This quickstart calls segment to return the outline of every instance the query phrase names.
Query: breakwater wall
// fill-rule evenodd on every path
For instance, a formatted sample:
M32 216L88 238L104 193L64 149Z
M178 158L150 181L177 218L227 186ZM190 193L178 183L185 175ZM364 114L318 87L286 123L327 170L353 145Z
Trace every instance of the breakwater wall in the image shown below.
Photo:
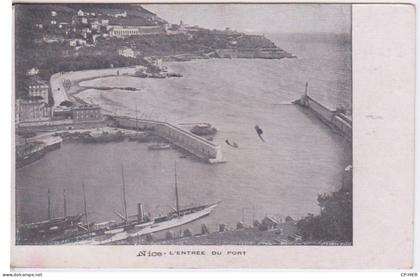
M137 119L124 116L120 116L108 115L109 119L113 120L119 128L137 129L148 130L160 137L183 149L201 159L211 163L219 163L224 162L221 147L201 137L169 123L155 120Z
M235 48L231 49L220 49L214 50L218 57L223 58L251 58L272 59L278 59L285 58L293 56L292 55L279 48Z
M319 118L323 122L330 127L335 130L343 136L347 141L352 142L352 119L341 112L336 110L332 110L326 107L317 101L306 94L304 94L301 98L293 102L293 103L298 105L309 110Z

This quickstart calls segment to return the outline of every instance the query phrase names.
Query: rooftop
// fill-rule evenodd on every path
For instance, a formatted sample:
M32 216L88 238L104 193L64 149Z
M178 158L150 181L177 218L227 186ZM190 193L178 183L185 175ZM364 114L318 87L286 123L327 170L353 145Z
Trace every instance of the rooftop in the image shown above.
M80 105L73 107L73 110L81 110L100 109L100 106L98 105L88 104L84 104L86 105Z

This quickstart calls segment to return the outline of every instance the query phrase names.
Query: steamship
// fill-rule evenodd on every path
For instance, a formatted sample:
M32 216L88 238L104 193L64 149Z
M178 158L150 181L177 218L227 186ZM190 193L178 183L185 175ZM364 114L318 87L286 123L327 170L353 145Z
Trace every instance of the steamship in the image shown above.
M124 175L122 170L124 203L124 215L114 212L123 220L119 224L112 221L95 224L85 224L85 233L80 233L76 235L70 235L57 239L55 243L74 245L97 245L108 244L126 240L178 227L197 220L207 216L217 207L218 203L209 204L180 209L179 205L178 186L177 181L176 164L175 167L175 189L176 209L164 216L160 216L152 219L144 215L142 203L137 203L137 215L127 216L127 212L125 196L125 190ZM87 215L87 210L84 214Z

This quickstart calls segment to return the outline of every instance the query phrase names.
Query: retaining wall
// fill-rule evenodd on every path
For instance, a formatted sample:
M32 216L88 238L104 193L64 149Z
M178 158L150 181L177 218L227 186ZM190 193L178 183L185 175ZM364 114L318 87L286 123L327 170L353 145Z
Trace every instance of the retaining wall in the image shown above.
M198 157L211 163L218 163L224 161L222 156L221 147L201 137L187 131L174 125L164 122L152 120L137 119L121 116L109 116L114 120L115 120L119 127L133 129L137 128L150 130L157 135L169 141L175 145L185 150Z

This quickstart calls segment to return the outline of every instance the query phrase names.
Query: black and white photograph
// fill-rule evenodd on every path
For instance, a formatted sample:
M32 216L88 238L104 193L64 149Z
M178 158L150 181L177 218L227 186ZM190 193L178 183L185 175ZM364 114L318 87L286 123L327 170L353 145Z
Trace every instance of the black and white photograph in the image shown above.
M230 3L180 4L85 3L14 3L14 187L14 245L243 245L280 247L314 245L351 247L353 243L352 48L352 7L348 4L236 4Z

